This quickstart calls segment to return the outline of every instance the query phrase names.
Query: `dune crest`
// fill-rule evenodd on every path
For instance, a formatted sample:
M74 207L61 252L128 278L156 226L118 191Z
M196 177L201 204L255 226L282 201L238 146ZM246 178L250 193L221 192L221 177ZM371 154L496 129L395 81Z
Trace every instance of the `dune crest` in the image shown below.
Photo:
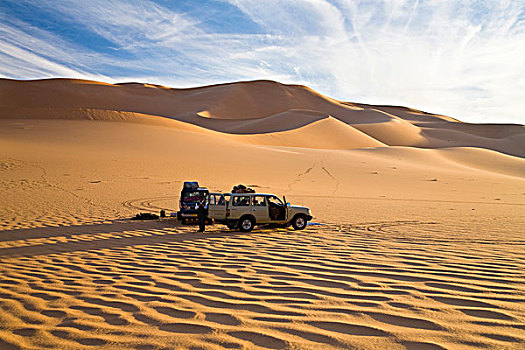
M125 113L135 113L150 117L153 124L159 124L157 117L177 120L224 133L235 134L266 134L302 128L329 115L369 136L380 144L426 148L469 147L483 148L521 157L525 157L525 127L520 125L468 124L452 118L420 111L405 107L387 106L378 106L338 101L322 95L307 87L299 85L287 85L272 81L262 80L231 83L184 89L176 89L152 84L132 83L109 84L92 81L72 79L54 79L23 81L0 79L0 118L90 119L120 121L138 121ZM347 144L358 148L362 145L363 137L360 133L347 133L349 137L358 137L357 141L347 140ZM339 136L349 130L341 123L342 130L336 132ZM140 122L148 122L146 117Z
M249 135L235 136L233 139L251 143L278 146L295 147L315 148L322 149L348 149L378 147L385 147L385 144L350 126L330 116L316 121L304 126L296 129L285 131L254 135Z

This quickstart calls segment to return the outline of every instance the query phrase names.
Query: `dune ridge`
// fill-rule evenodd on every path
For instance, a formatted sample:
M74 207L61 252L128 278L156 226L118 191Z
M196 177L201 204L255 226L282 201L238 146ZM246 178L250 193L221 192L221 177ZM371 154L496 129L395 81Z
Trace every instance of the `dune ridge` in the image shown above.
M110 84L91 81L70 79L52 79L28 81L0 79L0 117L89 119L123 121L138 120L125 113L135 113L142 116L153 116L172 119L196 125L211 130L232 134L265 134L301 128L329 116L349 125L376 140L378 144L428 148L463 147L475 147L489 149L521 157L525 156L525 126L519 125L468 124L452 118L420 111L405 107L378 106L338 101L322 95L307 87L298 85L287 85L276 82L263 80L231 83L184 89L174 89L156 85L135 83ZM159 124L158 118L151 118L153 124ZM356 142L354 148L359 148L362 143ZM148 121L147 117L140 120Z
M348 149L378 147L382 147L387 146L382 143L362 132L330 116L326 118L321 119L301 127L291 130L253 135L237 135L233 139L251 143L279 146L292 147L303 147L321 149Z

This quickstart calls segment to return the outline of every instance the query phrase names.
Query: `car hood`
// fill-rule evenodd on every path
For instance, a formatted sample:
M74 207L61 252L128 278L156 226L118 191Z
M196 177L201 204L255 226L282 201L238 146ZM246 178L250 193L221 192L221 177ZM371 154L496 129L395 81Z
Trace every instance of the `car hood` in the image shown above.
M301 210L308 211L309 209L308 207L295 205L291 205L288 207L296 210Z

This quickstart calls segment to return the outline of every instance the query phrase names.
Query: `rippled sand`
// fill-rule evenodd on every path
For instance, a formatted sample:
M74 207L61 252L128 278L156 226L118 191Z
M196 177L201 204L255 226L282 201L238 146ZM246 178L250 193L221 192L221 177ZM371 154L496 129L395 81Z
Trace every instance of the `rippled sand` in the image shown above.
M401 107L370 106L334 101L305 88L268 82L243 83L183 90L136 84L116 85L70 80L19 82L0 80L7 92L0 100L0 181L0 349L324 349L524 349L525 340L525 170L523 125L474 125ZM182 226L170 218L148 222L128 220L139 212L176 211L179 191L184 180L198 180L213 191L227 191L240 182L261 191L283 195L291 202L311 207L315 224L302 231L258 227L251 233L240 233L215 224L201 235L194 226Z
M260 228L249 234L231 231L217 225L204 234L195 233L195 227L181 227L170 219L157 222L122 222L54 228L40 228L2 232L0 255L1 348L81 348L87 346L142 349L205 348L353 348L429 349L490 347L495 348L519 348L525 340L525 269L522 237L495 239L490 232L480 232L477 237L434 222L398 221L362 224L331 224L310 226L304 231Z

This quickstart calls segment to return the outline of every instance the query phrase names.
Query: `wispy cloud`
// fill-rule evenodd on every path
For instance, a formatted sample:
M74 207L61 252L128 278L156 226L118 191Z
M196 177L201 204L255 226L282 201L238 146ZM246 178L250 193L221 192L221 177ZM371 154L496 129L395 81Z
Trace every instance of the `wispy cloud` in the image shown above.
M30 78L52 75L100 78L106 77L105 81L136 80L183 87L230 81L263 78L308 85L332 97L366 103L399 104L454 116L462 120L525 123L525 100L521 97L525 91L525 5L522 1L460 0L453 1L383 0L305 0L283 1L233 0L210 4L198 1L199 11L188 11L166 2L161 5L153 1L111 1L94 0L81 3L71 0L17 0L29 3L47 16L53 16L72 29L102 38L106 42L104 50L81 40L73 41L49 30L11 19L0 25L0 74L16 78ZM213 30L210 22L226 25L230 18L217 11L218 4L229 13L235 10L254 25L249 30L239 26L236 31L221 32Z
M42 8L55 11L65 16L65 20L69 19L70 23L80 24L116 45L116 48L125 48L129 46L144 46L148 47L157 45L167 39L181 38L198 30L198 20L188 18L183 15L167 9L147 0L134 2L119 0L109 2L105 0L91 0L80 5L77 0L39 0L36 5Z
M523 84L525 76L525 3L517 1L441 1L437 2L399 1L359 1L337 0L329 10L323 12L310 22L314 29L318 23L335 23L337 28L341 28L344 22L344 34L337 30L326 32L321 24L318 31L312 30L306 34L299 32L288 37L293 39L290 52L296 52L293 58L303 70L314 69L312 83L335 97L373 103L386 103L407 105L478 121L506 121L525 122L525 104L517 96L525 92ZM279 5L265 11L260 10L260 2L253 0L234 0L236 4L249 16L259 23L272 23L274 32L279 32L279 23L275 22L274 12L279 10ZM318 1L303 1L305 11L312 11L312 4ZM291 24L281 20L280 27L287 28ZM499 113L493 114L496 107Z
M1 62L0 67L0 76L27 78L52 75L66 76L77 78L85 78L92 77L105 78L105 75L99 75L88 72L89 68L87 64L89 59L98 54L85 52L74 54L69 52L75 52L76 48L63 40L47 32L15 19L0 15L0 49Z

